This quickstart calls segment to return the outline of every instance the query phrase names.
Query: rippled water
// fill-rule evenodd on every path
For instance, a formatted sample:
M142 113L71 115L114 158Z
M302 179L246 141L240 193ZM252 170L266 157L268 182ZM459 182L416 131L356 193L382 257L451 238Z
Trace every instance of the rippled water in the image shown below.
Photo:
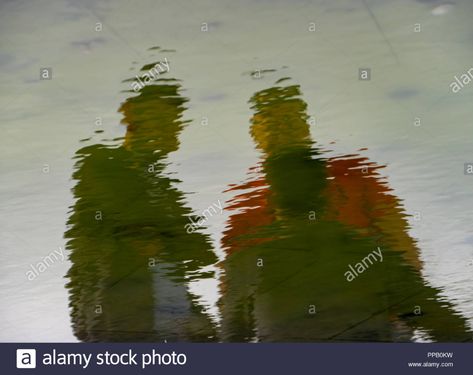
M162 341L471 341L473 321L473 273L471 176L463 175L464 162L472 162L470 86L453 95L448 84L470 67L473 34L470 22L473 6L467 1L447 5L437 1L403 2L267 2L229 3L140 2L140 6L118 2L57 2L45 8L27 3L2 3L0 26L9 32L2 39L2 112L1 256L2 340ZM135 93L132 83L163 58L170 60L170 69ZM27 273L58 247L64 250L68 260L56 260L31 281ZM36 79L40 66L54 69L51 82ZM371 81L358 81L359 68L371 68ZM420 23L422 32L412 31ZM101 22L103 31L93 29ZM314 21L316 32L308 31Z

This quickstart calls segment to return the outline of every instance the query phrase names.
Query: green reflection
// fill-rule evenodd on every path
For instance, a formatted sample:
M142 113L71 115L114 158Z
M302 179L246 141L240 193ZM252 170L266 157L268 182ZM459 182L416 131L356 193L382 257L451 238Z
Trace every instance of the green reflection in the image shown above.
M66 233L72 265L68 273L71 314L74 333L82 341L214 341L216 334L214 325L189 292L187 286L189 281L211 277L211 273L201 269L216 262L209 239L202 234L186 232L185 225L189 223L190 209L184 205L184 195L175 187L178 181L165 174L166 156L179 148L179 135L186 123L181 119L187 99L182 98L180 86L176 80L161 79L145 87L135 96L129 98L121 105L122 121L127 127L125 139L122 145L111 147L100 144L85 147L78 151L76 169L73 177L77 182L73 190L76 201L69 219L69 229Z
M399 201L392 194L377 172L381 167L356 154L330 158L310 140L306 103L302 100L299 85L273 87L256 93L250 101L254 112L251 122L251 135L262 155L262 163L249 171L251 175L247 181L231 188L236 195L226 206L231 213L222 241L227 257L223 265L220 306L222 317L222 340L229 341L408 341L421 337L436 341L461 341L471 339L463 319L454 314L448 304L441 301L436 290L426 285L421 276L416 244L407 233L408 226ZM384 261L374 262L355 278L349 281L346 272L379 247Z

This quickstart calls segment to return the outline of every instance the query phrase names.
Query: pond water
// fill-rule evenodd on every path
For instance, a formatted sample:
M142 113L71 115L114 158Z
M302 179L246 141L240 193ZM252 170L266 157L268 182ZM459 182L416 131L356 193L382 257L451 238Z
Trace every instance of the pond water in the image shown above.
M51 1L44 3L20 1L0 3L1 124L4 136L0 139L0 249L1 341L471 341L473 336L473 229L471 225L473 176L465 173L465 163L473 163L472 110L473 85L466 84L455 94L449 85L473 66L472 1L406 1L202 1L88 1ZM159 73L136 93L132 84L163 60L169 61L169 71ZM41 68L51 68L52 80L39 79ZM370 80L359 80L360 69L370 69Z

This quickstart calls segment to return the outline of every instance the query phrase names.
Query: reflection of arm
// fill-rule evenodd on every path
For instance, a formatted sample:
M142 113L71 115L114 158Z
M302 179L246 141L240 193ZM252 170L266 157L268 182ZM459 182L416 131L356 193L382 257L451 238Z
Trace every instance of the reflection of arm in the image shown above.
M378 239L380 245L387 246L394 250L402 251L404 257L409 264L417 270L421 268L417 247L414 240L408 234L408 225L399 200L395 196L390 194L390 190L382 180L377 172L381 167L370 162L365 158L358 155L349 155L342 158L330 158L327 163L328 181L326 192L329 207L327 211L327 218L335 220L356 230L359 235L372 237Z
M228 221L222 240L222 245L228 254L231 254L249 246L264 242L266 239L258 236L258 228L271 224L274 220L274 214L270 207L268 202L270 194L265 178L261 175L255 175L245 182L227 189L226 192L234 191L239 193L231 199L225 209L229 211L233 212ZM254 173L255 168L251 171Z
M422 327L426 329L427 336L438 341L449 341L467 338L464 321L452 311L448 303L439 300L438 291L426 285L420 276L421 264L416 243L408 234L409 227L399 199L390 193L390 189L382 181L377 171L380 167L359 156L353 155L343 158L335 158L328 160L327 165L329 182L326 191L328 202L327 219L337 221L355 230L360 237L374 238L383 249L402 252L402 259L416 271L412 272L404 269L402 264L398 264L395 270L386 270L386 272L395 272L403 275L392 287L391 292L398 295L392 299L399 302L394 304L390 313L390 319L401 327L407 325L418 329Z

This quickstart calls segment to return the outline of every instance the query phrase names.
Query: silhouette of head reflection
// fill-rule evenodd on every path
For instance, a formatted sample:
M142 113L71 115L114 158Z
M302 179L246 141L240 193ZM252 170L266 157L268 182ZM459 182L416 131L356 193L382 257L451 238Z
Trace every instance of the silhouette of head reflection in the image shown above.
M306 113L307 107L306 103L298 97L301 95L299 86L294 85L285 87L274 87L259 92L254 95L251 101L252 105L252 109L256 111L252 118L251 134L257 146L265 155L270 156L284 151L285 149L299 147L310 147L311 143L308 122L308 117Z

